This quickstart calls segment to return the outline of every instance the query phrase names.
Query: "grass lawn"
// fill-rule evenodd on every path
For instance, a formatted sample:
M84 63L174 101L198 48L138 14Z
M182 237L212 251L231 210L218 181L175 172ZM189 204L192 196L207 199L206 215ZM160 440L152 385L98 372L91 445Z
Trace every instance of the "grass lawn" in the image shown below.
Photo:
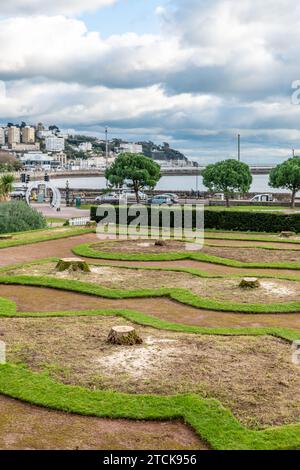
M300 329L278 326L276 318L284 313L296 318L300 312L299 284L300 280L300 260L292 261L297 251L287 249L290 243L300 243L300 239L284 240L272 235L216 232L208 231L207 239L232 240L232 258L224 256L231 248L225 247L208 247L206 251L189 252L182 250L178 241L167 249L122 241L74 244L74 254L90 258L91 273L55 272L56 257L0 268L0 283L11 300L0 298L0 329L7 346L7 364L0 366L0 393L25 402L51 409L91 417L156 421L180 420L189 425L209 448L219 450L283 450L300 448L300 368L291 361L291 343L300 339ZM247 327L240 325L238 319L233 326L203 327L201 323L187 324L173 317L177 304L188 313L192 307L201 322L201 313L237 316L256 314ZM91 233L94 229L63 227L11 235L11 239L0 241L0 248ZM134 325L143 339L142 345L121 347L109 345L106 340L109 329L115 325ZM239 292L239 278L248 274L261 280L261 290ZM249 239L268 241L270 250L263 247L251 254L249 247L237 247L240 241ZM172 303L171 316L164 319L152 312L154 304L163 310L166 301ZM278 260L272 242L286 243ZM260 314L270 317L270 326L259 326ZM140 308L125 307L129 298L140 303ZM111 300L120 302L121 307L109 308L104 304ZM207 263L207 271L197 268L197 261ZM31 289L32 298L26 293L15 295L20 289ZM48 303L41 307L47 294L52 310L47 311ZM154 266L143 261L169 261ZM30 308L21 308L22 294ZM65 303L54 306L56 295ZM143 311L148 298L152 306ZM212 272L211 266L219 267L217 273ZM100 302L105 307L86 302ZM260 270L272 268L269 274ZM132 261L141 262L133 266Z

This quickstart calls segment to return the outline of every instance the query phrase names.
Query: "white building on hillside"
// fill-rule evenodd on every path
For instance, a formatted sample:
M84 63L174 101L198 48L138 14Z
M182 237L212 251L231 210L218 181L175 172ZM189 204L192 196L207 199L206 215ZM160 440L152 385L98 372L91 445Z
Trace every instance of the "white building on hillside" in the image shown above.
M46 137L45 142L46 150L50 152L60 152L64 150L65 148L65 139L60 137L57 137L53 135L53 136Z
M91 151L92 149L92 143L90 142L84 142L80 143L78 147L80 151L87 152L87 151Z
M53 131L49 130L38 130L36 135L37 135L38 138L42 139L53 136Z
M143 149L142 145L134 143L122 143L119 148L118 153L122 153L125 152L138 154L139 153L143 153Z

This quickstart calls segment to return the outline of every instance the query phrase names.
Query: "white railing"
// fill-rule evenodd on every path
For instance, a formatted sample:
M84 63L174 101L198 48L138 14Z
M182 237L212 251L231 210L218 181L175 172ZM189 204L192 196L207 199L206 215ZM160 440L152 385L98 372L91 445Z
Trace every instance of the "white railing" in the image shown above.
M69 225L72 226L85 226L89 221L90 223L90 217L77 217L79 218L75 218L69 219Z

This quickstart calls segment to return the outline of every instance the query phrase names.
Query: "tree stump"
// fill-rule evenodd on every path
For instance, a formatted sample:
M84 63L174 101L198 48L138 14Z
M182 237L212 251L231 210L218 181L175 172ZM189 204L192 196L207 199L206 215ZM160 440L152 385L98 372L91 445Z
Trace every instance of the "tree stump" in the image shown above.
M300 365L300 341L298 340L299 341L294 341L292 347L292 360L293 364L298 365Z
M155 246L162 247L168 246L167 245L166 241L162 240L156 240L155 242Z
M126 345L126 346L138 344L142 344L143 340L140 338L135 329L135 328L127 326L114 326L116 327L112 327L108 336L107 341L112 344L119 345Z
M6 343L4 341L0 341L0 363L1 365L6 364Z
M291 231L283 231L282 233L281 231L280 237L285 238L290 238L296 236L296 233Z
M245 278L240 282L239 287L245 289L253 289L258 288L260 287L260 283L258 279L256 278Z
M78 272L78 271L87 273L91 271L86 261L84 261L79 258L63 258L65 259L60 259L56 266L56 269L60 272L67 271Z

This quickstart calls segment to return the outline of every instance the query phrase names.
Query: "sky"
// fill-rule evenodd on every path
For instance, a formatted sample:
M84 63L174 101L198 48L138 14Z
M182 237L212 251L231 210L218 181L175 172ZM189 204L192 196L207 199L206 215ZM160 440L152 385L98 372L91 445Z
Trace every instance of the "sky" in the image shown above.
M266 165L282 160L290 156L293 148L300 151L300 94L291 87L300 77L299 63L300 35L300 5L290 0L191 0L12 0L1 5L0 28L0 122L18 122L56 124L63 128L103 137L104 127L109 126L110 137L120 137L131 141L150 140L159 143L166 141L192 159L202 163L237 156L237 134L241 134L242 148L242 159L248 163Z

